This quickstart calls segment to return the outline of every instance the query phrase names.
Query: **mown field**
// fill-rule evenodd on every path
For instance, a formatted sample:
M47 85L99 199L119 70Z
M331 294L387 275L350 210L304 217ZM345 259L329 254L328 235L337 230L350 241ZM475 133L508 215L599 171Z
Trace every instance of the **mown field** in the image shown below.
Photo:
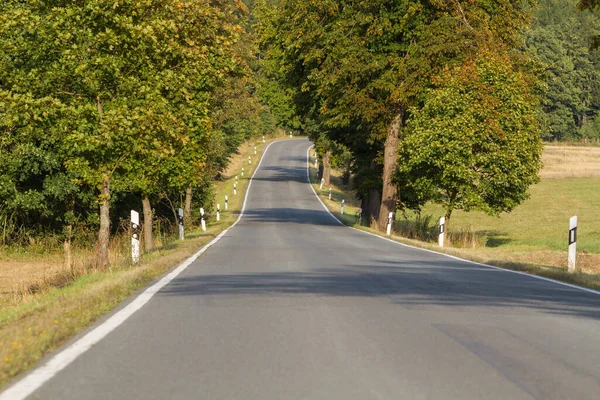
M600 283L596 278L600 273L600 147L562 146L546 146L543 156L544 167L540 174L541 182L531 187L530 198L519 206L511 213L493 217L480 212L469 212L455 211L448 226L450 238L447 252L481 262L523 270L594 287ZM328 201L328 187L321 191L315 186L321 197L331 209L339 214L339 203L343 197L347 205L343 219L348 224L356 224L359 205L349 188L342 186L336 170L332 184L333 201ZM567 265L567 241L569 218L575 215L579 216L578 245L578 265L583 275L576 278L562 277ZM429 243L405 238L417 236L409 229L416 229L416 213L408 212L405 218L398 212L396 239L419 246L437 249L433 234ZM428 203L421 212L421 228L435 234L438 218L444 214L440 206ZM312 168L313 180L316 173ZM428 221L423 228L423 220Z

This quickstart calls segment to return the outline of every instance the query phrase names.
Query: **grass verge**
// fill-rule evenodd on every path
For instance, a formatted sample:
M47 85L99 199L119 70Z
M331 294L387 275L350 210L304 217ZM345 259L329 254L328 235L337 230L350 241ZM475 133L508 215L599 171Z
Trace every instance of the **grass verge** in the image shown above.
M540 249L523 249L517 251L481 248L460 248L446 247L442 249L435 243L412 239L399 235L398 232L393 232L390 239L412 246L435 251L459 257L467 260L544 277L600 291L600 266L596 265L597 254L578 254L578 259L591 258L590 267L576 273L567 273L566 266L556 265L557 256L566 263L566 250L562 253ZM333 214L345 224L352 227L383 236L379 231L370 227L358 223L358 212L360 205L356 199L355 193L349 187L342 184L339 171L332 170L331 189L331 201L329 197L329 187L320 188L317 178L317 171L314 167L314 151L311 151L309 176L312 184L319 197ZM536 259L549 261L548 263L519 261L521 260ZM342 200L345 200L344 215L340 213ZM456 236L460 236L461 230L457 230ZM540 201L548 200L541 195Z
M170 243L142 256L140 264L133 267L129 265L115 265L107 271L89 273L78 277L69 285L62 287L50 287L26 297L15 303L4 303L0 313L0 389L20 373L32 368L46 354L59 346L92 324L99 318L116 307L130 296L178 265L225 229L232 225L239 216L249 181L267 144L263 144L262 140L252 141L240 147L239 153L232 158L231 165L236 166L229 169L223 181L216 183L217 202L221 202L223 212L220 222L209 221L206 233L198 229L186 234L186 240ZM237 197L233 195L233 187L237 165L242 165L241 160L246 160L244 177L239 176ZM225 195L229 195L229 211L223 211L223 200ZM252 156L253 163L248 166L247 157ZM255 144L258 155L254 155ZM270 137L269 142L278 139Z

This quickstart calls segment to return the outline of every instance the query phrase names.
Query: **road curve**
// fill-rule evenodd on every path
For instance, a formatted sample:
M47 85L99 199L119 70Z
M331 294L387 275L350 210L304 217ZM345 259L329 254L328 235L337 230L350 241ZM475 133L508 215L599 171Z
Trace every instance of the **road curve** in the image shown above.
M600 296L535 278L481 266L397 244L341 226L324 210L306 181L306 154L310 143L304 139L275 142L268 150L250 188L245 214L235 227L130 318L32 394L31 399L254 399L258 400L285 399L598 399L600 395Z

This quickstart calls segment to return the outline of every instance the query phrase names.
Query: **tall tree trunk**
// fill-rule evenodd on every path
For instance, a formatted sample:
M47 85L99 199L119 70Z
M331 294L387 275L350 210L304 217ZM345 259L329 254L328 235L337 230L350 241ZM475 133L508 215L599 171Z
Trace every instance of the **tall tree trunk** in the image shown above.
M63 244L64 253L65 261L65 267L68 271L73 272L73 267L71 247L72 239L72 224L68 224L65 228L65 238Z
M331 168L331 152L327 151L324 156L323 159L323 175L322 179L324 180L324 186L329 186L330 184Z
M376 221L378 223L379 214L381 203L381 191L377 188L370 188L369 191L367 209L367 218L370 224L372 220Z
M98 248L97 267L100 269L105 269L109 264L109 251L110 229L110 178L104 177L102 182L100 200L100 224L98 240Z
M143 212L144 218L143 223L144 243L145 251L148 252L153 249L153 215L150 202L149 197L145 195L142 199Z
M377 187L369 187L366 197L362 199L361 207L363 211L363 219L370 225L373 220L378 224L378 219L380 206L381 202L381 190ZM377 155L376 152L372 155L369 168L373 177L380 176L379 167L376 161ZM372 180L369 177L368 180Z
M186 190L185 194L184 213L184 225L189 229L192 225L192 221L191 217L192 213L192 198L193 192L191 186L189 186Z
M186 189L185 196L184 217L186 221L186 225L187 224L191 217L192 199L193 192L191 186Z
M64 253L65 259L65 265L66 269L73 273L73 266L71 245L72 243L72 237L73 225L71 221L64 227L65 238L63 244ZM75 200L72 196L68 203L68 211L71 215L69 218L73 217L75 206Z
M402 109L394 118L389 127L384 147L384 159L382 196L382 200L379 213L379 228L384 230L388 221L388 216L390 212L394 213L395 211L397 196L397 188L392 182L392 178L397 168L399 134L404 118L404 112Z

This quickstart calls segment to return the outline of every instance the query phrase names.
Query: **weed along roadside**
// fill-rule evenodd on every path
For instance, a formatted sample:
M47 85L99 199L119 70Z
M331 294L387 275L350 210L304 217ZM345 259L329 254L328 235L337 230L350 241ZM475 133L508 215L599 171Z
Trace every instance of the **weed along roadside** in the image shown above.
M315 153L311 149L308 161L310 181L316 193L332 214L346 225L395 240L401 243L458 257L475 262L535 275L600 291L600 234L600 223L593 215L593 207L587 205L596 197L589 194L600 188L600 169L591 177L588 171L586 177L576 178L570 177L562 182L556 179L544 180L532 189L531 199L515 211L516 216L489 217L479 213L460 212L453 216L452 225L446 224L444 231L444 248L439 245L439 215L443 215L443 210L435 205L427 205L421 214L407 213L407 217L399 216L389 237L361 218L360 204L350 184L342 184L342 171L331 169L331 186L321 188L318 180ZM577 270L570 273L567 268L567 254L569 231L569 216L579 214L584 216L586 222L584 242L581 229L577 234ZM579 210L564 210L567 189L555 194L562 189L568 188L580 198L578 202L569 201L581 205ZM539 226L539 219L552 222L553 229ZM490 225L509 231L497 237L497 233L491 230ZM483 232L474 231L479 224ZM531 221L527 221L526 214L531 214ZM579 217L579 229L584 225ZM344 213L340 212L344 200Z
M92 271L76 277L71 283L57 287L49 285L41 287L39 291L24 296L4 298L0 315L0 388L5 386L16 375L33 367L43 356L92 324L99 318L116 307L134 293L178 265L233 224L238 218L250 179L266 147L277 138L271 138L264 141L253 140L242 145L231 160L230 165L223 175L223 180L215 182L215 210L207 211L206 232L199 226L186 228L184 240L179 240L157 247L154 251L140 256L139 264L135 265L130 261L115 265L106 271ZM221 208L219 221L216 220L216 204L223 203L226 195L229 203L225 209ZM246 176L236 178L236 174L243 164ZM251 154L253 163L242 164ZM237 195L233 195L233 186L237 183ZM131 256L131 249L127 248L125 252Z

